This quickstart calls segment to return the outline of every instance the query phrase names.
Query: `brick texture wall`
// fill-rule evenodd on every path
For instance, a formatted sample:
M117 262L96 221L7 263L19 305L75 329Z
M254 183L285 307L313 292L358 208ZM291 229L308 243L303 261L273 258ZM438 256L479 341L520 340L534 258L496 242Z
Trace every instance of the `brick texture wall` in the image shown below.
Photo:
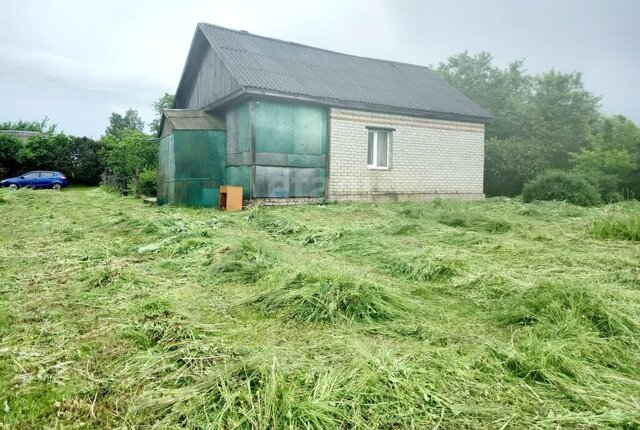
M332 108L330 114L330 165L328 198L338 200L427 200L439 197L456 197L470 199L483 198L484 138L484 124L418 118ZM396 129L391 134L388 170L372 170L367 167L367 148L368 130L366 126Z

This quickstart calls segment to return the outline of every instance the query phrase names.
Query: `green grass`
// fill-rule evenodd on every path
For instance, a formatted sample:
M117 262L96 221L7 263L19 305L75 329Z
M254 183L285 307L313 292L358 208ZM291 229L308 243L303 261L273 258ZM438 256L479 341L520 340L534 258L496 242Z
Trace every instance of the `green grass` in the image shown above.
M295 428L317 429L466 428L638 428L640 422L640 243L636 237L640 204L629 202L597 208L584 208L557 202L524 203L506 199L466 202L439 200L431 203L333 204L248 210L226 214L214 210L144 206L141 202L89 187L61 191L0 190L3 221L0 227L0 429L55 428L237 428L244 429Z
M612 210L598 216L593 220L592 227L593 234L598 238L608 238L635 241L640 241L640 211L636 202L628 202L623 204L614 205Z

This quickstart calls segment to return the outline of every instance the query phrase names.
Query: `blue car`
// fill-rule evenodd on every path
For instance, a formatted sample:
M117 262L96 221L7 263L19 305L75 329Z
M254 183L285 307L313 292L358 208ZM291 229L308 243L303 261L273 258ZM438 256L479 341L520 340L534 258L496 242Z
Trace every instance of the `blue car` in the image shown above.
M0 186L15 189L23 187L34 188L44 188L58 190L67 187L68 183L66 176L60 172L48 171L32 171L17 177L7 179L0 181Z

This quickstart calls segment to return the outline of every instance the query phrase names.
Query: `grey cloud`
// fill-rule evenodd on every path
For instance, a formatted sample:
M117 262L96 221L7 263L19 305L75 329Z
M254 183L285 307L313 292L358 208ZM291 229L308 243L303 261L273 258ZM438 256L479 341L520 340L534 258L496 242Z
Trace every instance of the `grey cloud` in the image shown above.
M165 92L175 92L196 23L202 21L348 53L433 66L462 50L491 52L500 66L523 57L530 72L538 73L554 68L564 71L581 71L587 88L602 98L603 110L610 114L623 114L640 123L640 89L632 81L640 65L640 28L634 24L640 14L640 2L633 0L602 1L598 0L532 1L491 0L481 1L356 0L348 2L333 0L303 4L297 0L281 0L272 2L200 0L172 2L110 0L92 2L29 0L7 0L0 18L0 92L7 102L0 105L0 121L49 117L68 133L98 137L104 130L110 113L131 107L140 111L145 121L152 120L151 104Z

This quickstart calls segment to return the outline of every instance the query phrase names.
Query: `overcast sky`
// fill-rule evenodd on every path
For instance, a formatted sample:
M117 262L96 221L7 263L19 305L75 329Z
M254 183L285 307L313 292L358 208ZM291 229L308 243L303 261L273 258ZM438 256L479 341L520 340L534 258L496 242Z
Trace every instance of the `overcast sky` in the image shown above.
M582 72L586 88L602 98L602 110L609 114L623 114L640 124L640 85L636 82L640 69L640 0L578 1L544 0L512 1L328 0L306 2L302 0L234 1L200 0L162 1L3 0L0 24L0 122L49 118L68 134L98 137L104 132L111 111L123 112L130 107L137 109L146 123L153 119L151 104L166 92L175 92L197 22L205 22L347 53L425 65L436 65L450 56L465 50L475 53L485 50L494 55L497 64L503 66L516 59L524 59L527 70L536 74L551 69Z

